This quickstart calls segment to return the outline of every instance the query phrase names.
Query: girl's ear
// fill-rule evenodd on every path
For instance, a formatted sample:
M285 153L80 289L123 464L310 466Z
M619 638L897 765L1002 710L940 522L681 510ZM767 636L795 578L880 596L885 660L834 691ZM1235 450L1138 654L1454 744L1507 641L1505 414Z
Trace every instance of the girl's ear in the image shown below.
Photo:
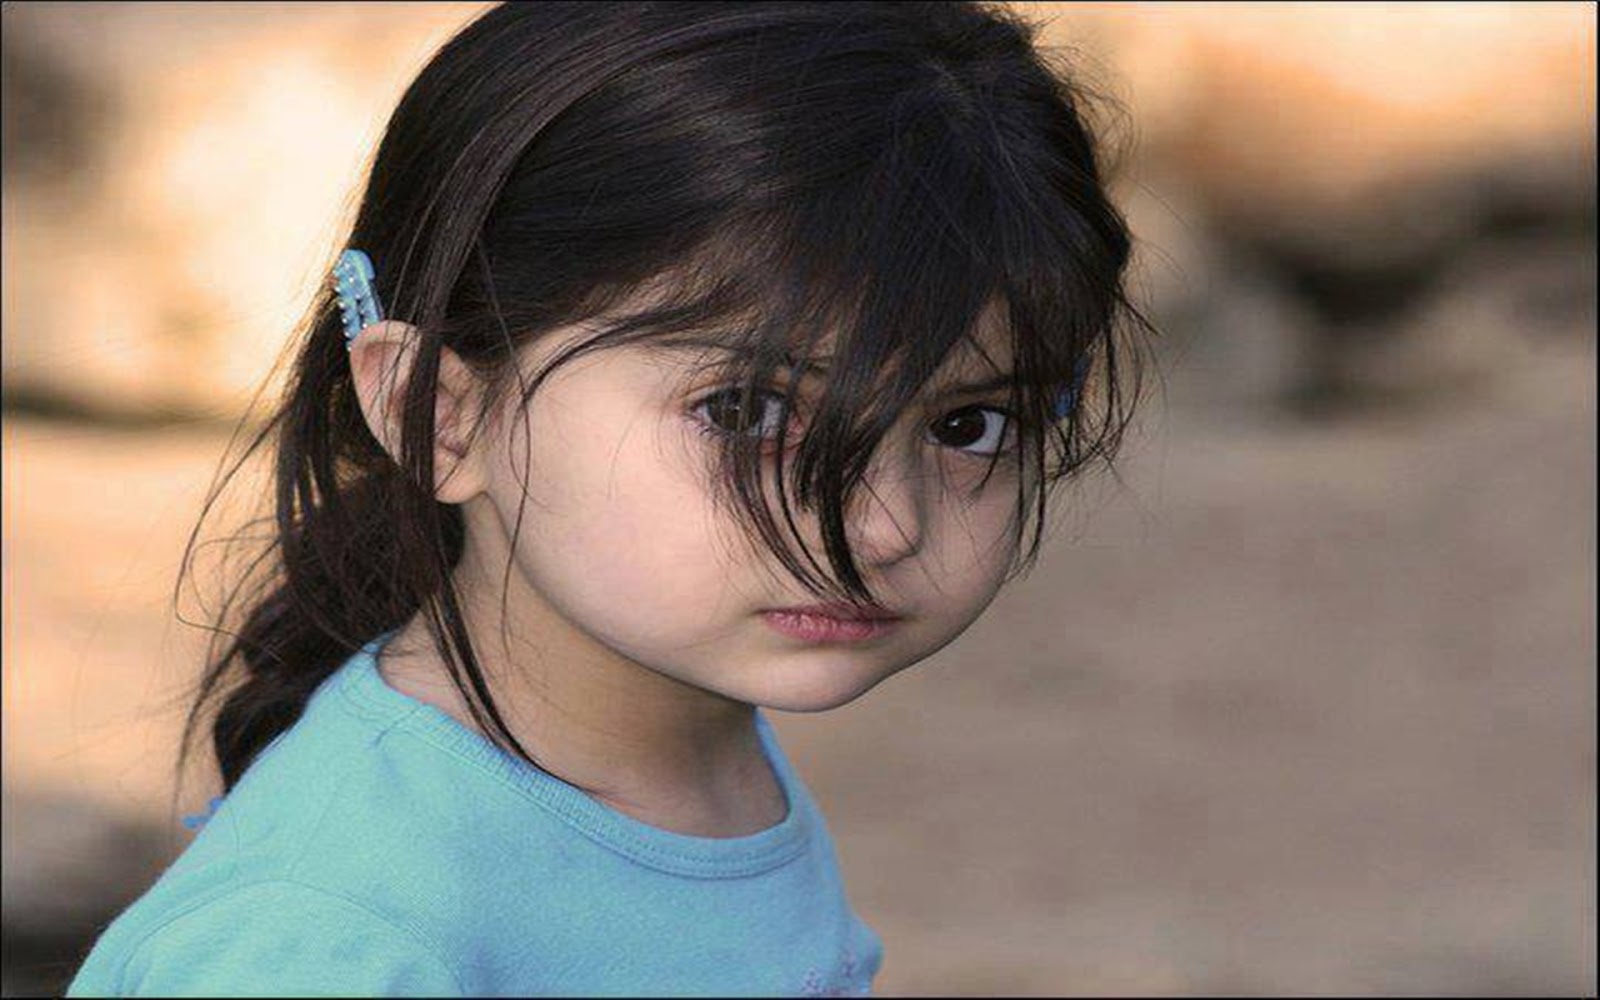
M390 320L365 327L351 346L349 357L356 392L369 429L398 465L401 455L402 404L418 341L417 330L409 324ZM482 447L469 448L469 424L480 400L481 382L453 351L444 346L441 351L435 414L435 498L443 503L463 503L485 490L488 484Z

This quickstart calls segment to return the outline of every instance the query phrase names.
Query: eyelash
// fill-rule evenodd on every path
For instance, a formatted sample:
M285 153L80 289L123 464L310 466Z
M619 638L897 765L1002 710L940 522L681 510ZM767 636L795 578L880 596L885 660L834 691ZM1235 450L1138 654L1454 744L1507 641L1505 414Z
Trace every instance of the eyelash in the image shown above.
M697 431L710 438L717 438L738 433L718 426L706 419L701 418L699 414L707 405L717 398L739 390L735 387L722 387L703 396L691 409ZM1016 425L1015 415L1007 408L973 404L949 411L939 420L943 420L954 414L975 410L999 415L1003 422L999 434L1002 442L1014 437L1013 431ZM1014 443L1008 446L991 451L973 452L957 446L952 449L975 459L987 460L996 456L1009 454L1016 447ZM759 400L778 400L781 408L783 393L773 390L760 390L755 397ZM986 429L983 440L991 435ZM937 420L929 429L937 425Z

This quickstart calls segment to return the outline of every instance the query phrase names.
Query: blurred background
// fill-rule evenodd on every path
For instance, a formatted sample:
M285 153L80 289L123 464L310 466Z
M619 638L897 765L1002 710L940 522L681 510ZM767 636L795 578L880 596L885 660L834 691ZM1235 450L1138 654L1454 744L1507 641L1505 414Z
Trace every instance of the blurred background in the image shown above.
M852 705L822 716L776 716L785 743L831 820L854 905L887 942L880 994L1595 994L1595 654L1595 5L1485 4L1021 4L1085 79L1123 104L1115 191L1141 241L1134 289L1159 326L1160 381L1128 444L1120 474L1072 488L1040 565L956 643ZM171 615L177 561L229 441L331 259L387 112L434 48L481 8L478 4L5 4L3 16L4 314L4 993L58 993L98 933L191 839L171 808L175 738L206 635ZM214 790L202 774L182 787L179 812L197 812Z

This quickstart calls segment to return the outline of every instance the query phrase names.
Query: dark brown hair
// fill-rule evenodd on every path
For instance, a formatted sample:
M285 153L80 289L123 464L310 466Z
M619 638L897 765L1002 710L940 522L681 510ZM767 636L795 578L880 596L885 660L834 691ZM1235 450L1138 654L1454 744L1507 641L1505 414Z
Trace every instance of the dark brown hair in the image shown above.
M239 462L270 438L276 459L271 537L218 609L207 663L184 727L180 772L205 709L217 705L210 733L225 790L298 718L314 689L363 644L422 613L478 724L530 763L489 696L450 578L465 540L462 512L432 496L434 409L441 348L448 347L485 379L484 412L513 387L524 404L554 369L580 355L632 343L705 342L738 391L727 405L747 413L780 371L836 332L825 389L780 481L778 514L764 500L761 442L738 432L723 437L716 493L809 591L825 599L872 601L846 541L845 513L879 442L991 303L1000 303L1014 355L1009 413L1023 445L993 459L1019 462L1018 524L1036 514L1017 572L1035 562L1051 486L1113 453L1137 399L1138 337L1148 326L1123 293L1131 237L1105 189L1102 156L1084 118L1088 94L1034 45L1036 30L1004 6L949 2L541 3L495 6L446 43L407 90L387 125L346 244L369 254L387 313L418 328L421 341L405 392L400 460L386 453L362 417L332 291L315 301L297 343L287 393ZM514 361L523 347L552 330L599 317L605 321L525 383ZM791 499L819 519L826 563L790 544ZM647 282L667 291L651 308L623 313L616 307ZM199 525L183 557L189 574Z

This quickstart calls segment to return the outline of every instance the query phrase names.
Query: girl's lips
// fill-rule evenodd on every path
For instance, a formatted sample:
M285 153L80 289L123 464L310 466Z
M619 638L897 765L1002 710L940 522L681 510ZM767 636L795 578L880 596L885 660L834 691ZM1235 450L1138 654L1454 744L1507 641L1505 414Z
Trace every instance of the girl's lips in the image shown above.
M845 620L897 620L900 616L883 607L870 607L864 608L857 605L830 603L772 609L777 613L813 615Z
M763 617L770 626L781 633L808 642L845 642L862 641L880 636L892 630L898 622L898 618L842 618L811 611L790 609L763 612Z

